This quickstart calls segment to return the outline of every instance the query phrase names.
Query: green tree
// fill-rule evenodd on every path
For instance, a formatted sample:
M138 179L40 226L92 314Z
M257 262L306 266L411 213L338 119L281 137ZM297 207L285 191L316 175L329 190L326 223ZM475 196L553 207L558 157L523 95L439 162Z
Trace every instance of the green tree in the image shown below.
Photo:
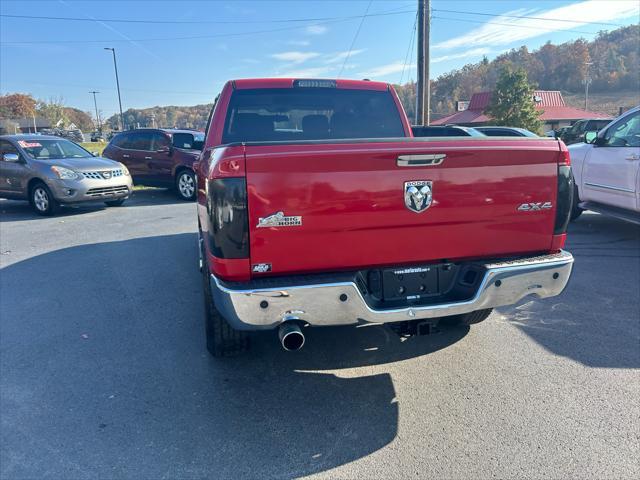
M69 123L69 120L63 98L51 98L47 101L41 100L38 101L36 108L37 115L47 119L52 127L63 127Z
M542 112L536 109L533 99L534 88L528 81L526 72L523 68L514 69L506 67L500 72L490 104L485 113L492 118L492 124L524 128L534 132L541 132L542 122L538 119Z

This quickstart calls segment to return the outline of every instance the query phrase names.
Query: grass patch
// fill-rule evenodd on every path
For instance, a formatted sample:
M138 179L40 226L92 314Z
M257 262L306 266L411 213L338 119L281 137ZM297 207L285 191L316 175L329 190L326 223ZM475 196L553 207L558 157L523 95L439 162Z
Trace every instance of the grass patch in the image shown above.
M97 152L101 155L107 144L106 142L84 142L79 145L91 152Z

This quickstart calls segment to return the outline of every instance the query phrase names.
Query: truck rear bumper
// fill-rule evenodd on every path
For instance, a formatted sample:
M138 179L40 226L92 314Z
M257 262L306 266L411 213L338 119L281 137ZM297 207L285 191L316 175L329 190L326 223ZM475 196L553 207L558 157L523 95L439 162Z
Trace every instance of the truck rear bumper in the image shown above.
M522 258L506 261L484 263L484 276L475 294L471 299L465 301L389 309L373 309L368 305L354 281L337 281L315 282L301 280L295 283L279 279L266 279L246 284L226 283L211 274L210 280L213 299L217 309L233 328L241 330L271 329L288 320L299 320L314 326L346 325L360 323L384 323L433 318L462 314L474 311L513 304L530 295L544 298L561 294L568 282L573 264L573 256L565 250L555 254Z

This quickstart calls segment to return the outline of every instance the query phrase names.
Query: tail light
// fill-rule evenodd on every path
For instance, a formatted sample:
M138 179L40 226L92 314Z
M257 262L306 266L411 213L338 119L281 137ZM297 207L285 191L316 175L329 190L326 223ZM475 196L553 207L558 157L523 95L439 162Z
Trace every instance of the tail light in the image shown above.
M566 232L570 217L573 202L574 188L574 182L571 167L566 164L560 164L558 167L556 211L556 215L554 231L554 235L560 235ZM569 160L568 152L561 152L566 154L567 163Z
M209 218L208 238L210 253L220 259L244 259L249 257L249 244L246 178L231 177L208 180L206 185L207 195L207 211Z

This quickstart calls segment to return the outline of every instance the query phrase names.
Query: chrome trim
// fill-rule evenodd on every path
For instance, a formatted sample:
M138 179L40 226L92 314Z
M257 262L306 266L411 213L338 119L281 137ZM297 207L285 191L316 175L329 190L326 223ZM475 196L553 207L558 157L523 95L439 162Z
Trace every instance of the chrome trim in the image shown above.
M445 158L446 158L446 154L417 154L415 155L401 155L397 157L397 165L402 167L421 166L433 166L442 164Z
M617 191L628 193L634 193L636 192L632 189L628 189L626 188L613 186L594 183L589 182L585 182L585 185L597 188L607 189Z
M359 323L383 323L417 319L435 318L466 313L478 310L514 304L527 296L532 295L542 298L558 295L563 291L569 279L574 259L570 253L562 251L556 254L546 255L501 262L485 263L485 275L474 297L466 301L424 306L413 306L383 310L372 309L367 303L354 282L344 282L302 285L293 285L277 288L237 289L226 287L222 281L212 274L210 279L213 298L216 307L234 328L242 330L272 329L276 327L294 311L297 319L315 326L344 325ZM263 308L261 304L266 299L269 307ZM339 299L343 295L347 295L346 302Z

